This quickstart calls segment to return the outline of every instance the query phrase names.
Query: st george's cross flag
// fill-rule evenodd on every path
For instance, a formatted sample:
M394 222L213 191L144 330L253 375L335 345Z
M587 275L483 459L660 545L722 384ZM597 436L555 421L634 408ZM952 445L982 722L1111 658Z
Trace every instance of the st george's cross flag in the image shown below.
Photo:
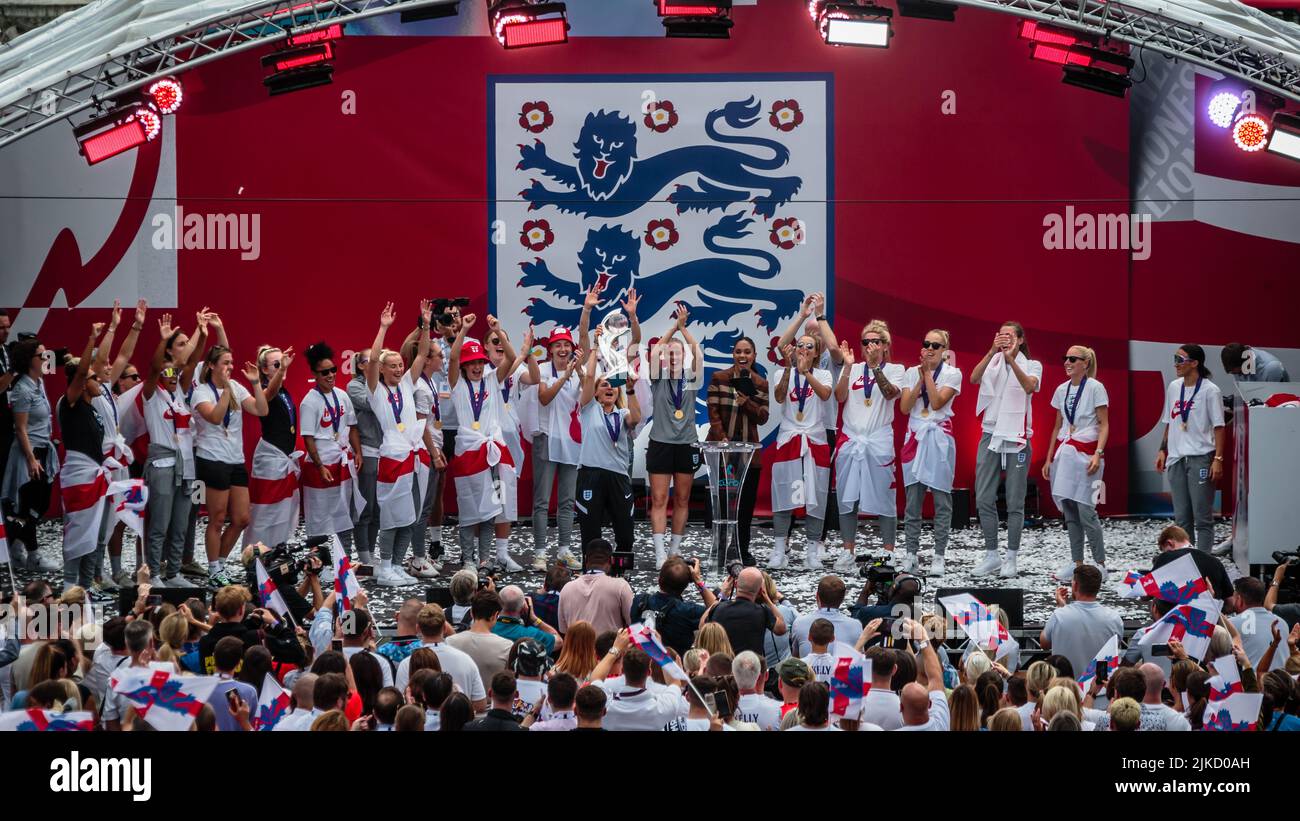
M267 675L264 679L255 713L251 718L251 725L255 731L270 731L288 712L290 704L290 695L278 683L273 676Z
M259 557L255 562L256 575L258 588L258 596L260 604L283 617L289 618L289 608Z
M336 610L340 614L353 608L353 599L360 593L361 588L352 568L348 552L343 546L337 535L333 535L332 548L334 560L334 587L336 595Z
M1178 605L1152 626L1140 639L1139 646L1166 644L1174 640L1181 642L1190 658L1199 662L1206 655L1215 626L1220 614L1221 604L1216 598L1200 598L1189 604Z
M664 646L649 628L644 624L639 622L629 628L630 634L634 643L648 655L651 661L659 665L666 676L681 681L689 681L689 677L686 673L670 656Z
M1235 694L1244 692L1244 687L1240 677L1240 671L1234 657L1229 655L1214 660L1213 664L1216 674L1208 680L1209 692L1209 702L1221 701Z
M862 701L870 690L872 662L861 657L842 657L837 659L829 681L830 709L831 715L850 720L859 720Z
M964 593L941 598L940 602L946 611L975 645L982 649L995 650L1004 642L1010 639L1009 633L996 616L985 604L970 594Z
M1203 718L1203 729L1213 731L1251 731L1255 730L1259 720L1264 695L1260 693L1235 693L1226 698L1208 702Z
M1200 571L1191 555L1185 555L1148 573L1128 572L1119 583L1118 592L1121 598L1133 598L1150 597L1163 599L1178 604L1186 604L1203 597L1211 597L1210 586Z
M1078 680L1079 687L1085 691L1090 687L1092 682L1096 677L1097 671L1104 666L1107 671L1107 679L1118 669L1120 661L1120 654L1117 636L1111 636L1104 646L1098 651L1094 658L1088 662L1087 668L1084 673Z
M94 730L94 717L90 711L78 711L61 713L50 710L32 708L7 712L0 714L0 732L16 731L21 732L86 732Z
M116 520L121 522L142 538L144 534L144 517L148 500L148 490L142 479L129 479L113 482L108 489L112 500L112 507Z
M110 680L112 692L125 697L135 709L138 715L158 731L187 731L220 680L214 676L182 676L165 670L133 667L115 673Z

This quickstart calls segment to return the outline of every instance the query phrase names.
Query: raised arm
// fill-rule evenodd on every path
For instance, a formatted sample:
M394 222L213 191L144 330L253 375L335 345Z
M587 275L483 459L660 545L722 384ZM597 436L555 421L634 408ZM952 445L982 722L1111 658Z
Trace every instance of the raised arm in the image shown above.
M469 314L462 317L462 322L457 332L449 353L448 380L450 388L454 388L459 378L460 372L460 359L466 333L476 322L476 314Z
M93 360L95 342L104 330L106 323L94 323L85 347L79 361L77 369L68 385L65 396L69 406L75 405L81 398L84 391L87 377Z
M179 361L173 364L182 369L177 386L190 384L195 371L203 360L203 350L207 342L210 317L205 307L196 317L197 324L195 333L190 337L186 345L180 352Z
M629 356L639 345L642 339L641 328L637 314L637 307L640 301L635 288L629 288L627 299L621 303L628 318L630 326L631 334L629 345Z
M597 357L596 353L593 349L588 355L586 364L581 377L579 408L583 408L593 400L595 392Z
M396 315L393 309L393 302L388 302L381 313L379 329L373 342L365 372L369 391L373 392L378 386L379 379L380 355L383 349L385 337L389 327L393 324Z
M215 343L221 346L229 349L230 345L223 322L218 314L214 312L208 312L205 306L204 311L208 315L209 323L213 331L215 338Z
M142 385L142 395L146 400L151 398L155 391L162 371L166 362L166 354L167 340L171 333L170 314L164 313L158 322L161 335L159 342L151 359L148 374Z
M120 322L121 314L120 301L115 299L110 321L99 346L95 349L94 366L96 372L100 372L108 362L117 327Z
M782 348L782 352L784 356L786 364L778 381L774 397L778 404L783 404L787 395L792 365L795 354L795 350L793 344L787 343Z
M515 367L516 353L509 339L507 332L502 328L498 319L494 316L489 314L487 320L490 329L498 335L503 354L502 362L496 369L498 381L502 383L510 376Z
M811 294L804 298L800 311L778 340L776 347L780 350L784 350L786 346L791 344L798 335L800 330L811 315L817 294Z
M624 389L628 411L626 422L628 429L631 430L642 421L642 412L639 405L639 401L636 395L635 390L636 379L635 374L629 371Z
M838 348L842 365L840 375L835 387L835 396L838 402L843 403L849 399L849 379L855 359L851 349L846 341L840 341Z
M408 376L413 383L422 374L429 354L431 342L430 338L432 319L432 302L426 299L421 301L420 307L421 317L421 326L416 354L408 371Z
M110 384L115 384L129 365L134 355L140 331L142 330L148 307L147 302L141 298L137 304L134 315L134 320L112 365L109 376ZM107 355L107 345L105 351Z
M843 363L842 351L837 345L835 336L828 319L825 315L825 295L820 293L815 295L816 299L813 307L816 312L818 331L821 338L823 349L829 351L832 360L837 366Z
M600 300L598 285L594 284L586 291L578 325L578 345L583 350L590 350L589 328L591 312Z
M525 374L521 379L522 383L535 385L540 382L540 370L533 354L533 349L535 341L531 324L524 337L522 349L516 354L516 362L522 361L526 368Z

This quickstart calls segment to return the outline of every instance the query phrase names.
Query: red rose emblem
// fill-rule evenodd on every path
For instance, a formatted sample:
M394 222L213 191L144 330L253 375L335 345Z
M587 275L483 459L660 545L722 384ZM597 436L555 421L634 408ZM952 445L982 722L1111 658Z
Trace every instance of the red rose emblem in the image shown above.
M804 240L804 227L799 219L792 217L776 219L772 224L769 235L771 243L785 250L791 249Z
M780 337L774 336L770 338L768 354L767 357L769 361L778 366L784 368L786 363L783 356L779 349Z
M664 133L668 131L678 123L679 117L672 102L664 100L651 103L650 109L644 118L644 123L647 127L658 133Z
M554 118L547 103L543 101L525 103L520 113L518 122L521 127L535 134L541 133L554 123Z
M532 251L537 252L544 250L554 241L554 236L547 220L542 219L538 220L530 220L525 222L520 233L520 241L522 245Z
M647 225L644 241L647 245L656 250L663 251L677 243L679 236L672 219L664 219L660 220L651 220Z
M772 126L783 132L791 131L803 122L804 116L796 99L775 101L769 115L769 121Z

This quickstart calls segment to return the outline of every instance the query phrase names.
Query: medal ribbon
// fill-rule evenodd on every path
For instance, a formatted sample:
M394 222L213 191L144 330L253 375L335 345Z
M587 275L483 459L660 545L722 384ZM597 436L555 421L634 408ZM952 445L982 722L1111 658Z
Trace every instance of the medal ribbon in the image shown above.
M920 397L923 402L926 409L930 409L930 404L927 391L924 380L924 373L920 373L921 384ZM942 363L941 361L934 371L933 378L937 386L938 378L942 368Z
M337 436L341 423L341 401L337 396L333 396L335 405L331 409L329 401L334 392L327 394L318 388L316 389L320 392L325 405L326 411L331 415L331 425L336 436Z
M1179 412L1184 426L1187 424L1191 409L1192 404L1201 386L1202 378L1198 375L1191 399L1185 401L1185 380L1180 386L1180 408Z
M485 380L480 380L478 388L475 389L472 382L467 381L469 399L474 417L474 421L478 422L487 397Z
M1073 402L1070 401L1070 387L1068 382L1066 388L1066 395L1063 407L1063 411L1068 421L1072 428L1074 427L1077 407L1087 382L1086 374L1082 379L1074 396Z

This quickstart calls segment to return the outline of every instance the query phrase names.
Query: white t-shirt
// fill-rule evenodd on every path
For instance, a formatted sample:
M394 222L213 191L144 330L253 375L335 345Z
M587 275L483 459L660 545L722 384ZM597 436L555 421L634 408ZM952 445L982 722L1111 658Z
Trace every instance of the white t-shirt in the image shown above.
M411 446L415 446L421 439L423 430L417 417L417 411L414 399L414 386L408 373L402 377L397 386L393 387L388 386L381 377L376 387L371 393L371 408L379 424L385 440L394 435L403 436Z
M1097 408L1109 405L1107 390L1100 381L1092 378L1088 378L1077 387L1071 384L1068 380L1057 387L1051 400L1051 406L1062 413L1062 430L1068 432L1072 429L1069 419L1065 414L1068 394L1068 405L1073 407L1074 416L1073 429L1082 429L1097 425Z
M884 688L878 688L873 686L864 699L862 703L860 730L865 729L868 724L878 726L885 730L895 730L902 726L902 721L899 695L891 690Z
M1185 387L1183 379L1179 378L1172 381L1167 388L1165 406L1165 423L1169 426L1167 438L1168 451L1166 465L1172 465L1183 457L1209 454L1215 451L1214 428L1225 425L1221 390L1210 379L1201 379L1198 391L1195 386ZM1183 431L1182 402L1185 398L1191 407L1186 420L1186 430Z
M839 378L844 365L836 363L829 350L825 350L819 360L818 366L829 374L831 380L830 385L832 389L832 398L822 406L822 423L825 430L836 430L838 426L839 403L834 400L833 391L836 382Z
M689 710L689 704L677 687L643 688L631 688L625 684L621 687L612 687L609 681L596 682L607 694L606 714L601 726L610 731L660 731L671 722L679 719L684 721Z
M942 691L931 691L929 695L930 705L929 719L923 724L910 726L904 725L898 727L896 731L948 731L950 726L949 709L946 694Z
M303 398L300 404L299 418L303 437L314 437L318 455L324 464L329 465L338 463L342 456L342 446L347 444L350 430L356 423L356 415L351 400L345 392L335 387L328 396L317 389L310 390Z
M796 370L791 370L787 385L787 392L781 405L781 430L808 434L819 432L818 439L825 436L827 407L831 408L829 413L834 414L834 403L830 397L826 401L818 398L811 385ZM831 387L833 396L833 383L830 371L814 367L811 374L821 385ZM800 417L800 392L805 396L801 420ZM835 425L832 417L831 429Z
M794 726L785 731L787 732L804 731L812 732L831 731L841 731L841 728L833 724L828 723L826 726L814 728L801 725Z
M229 383L233 395L231 405L226 414L227 424L220 420L215 424L208 422L198 410L203 405L219 403L223 392L210 382L199 384L195 387L191 401L196 423L195 452L198 457L210 461L228 464L244 464L242 424L244 400L251 396L250 392L240 383L232 379Z
M735 719L744 722L757 724L763 731L779 731L781 722L781 703L760 693L747 693L739 696L738 703L735 712Z
M480 426L477 432L489 439L498 439L502 437L501 426L502 405L499 384L495 370L485 368L483 378L475 383L463 376L458 379L451 392L451 397L461 429L471 430L476 420ZM471 393L476 397L481 397L478 414L475 414L471 398ZM467 439L457 438L457 455L465 451L461 444Z
M875 376L866 369L866 363L856 362L852 367L848 379L849 395L843 406L842 421L844 433L853 436L864 437L869 436L881 428L892 426L897 398L887 400L874 382ZM904 367L899 363L884 363L883 373L888 382L900 388L906 373ZM869 406L864 403L869 396L871 402ZM869 386L870 394L865 393Z
M185 462L190 465L191 474L188 478L192 478L193 442L193 418L185 398L179 390L173 395L159 385L150 398L143 401L143 415L150 442L179 451Z
M839 659L845 657L853 658L854 663L860 663L863 657L849 646L839 642L835 642L828 649L832 652L822 653L810 653L801 658L811 669L817 681L824 684L829 684Z
M563 421L567 425L569 411L577 404L580 393L580 382L576 370L555 395L549 404L543 404L539 401L538 427L540 432L552 436L552 417L557 406L564 415ZM553 361L540 366L541 385L548 387L564 378L564 370L556 367Z
M926 416L927 405L919 395L909 415L909 426L913 428L929 421L941 422L953 417L956 399L962 388L962 373L959 368L943 363L935 380L936 387L941 389L945 387L954 389L955 393L951 401L938 410L931 409ZM913 366L905 371L902 388L914 389L922 382L918 366Z
M1005 366L1007 371L1002 394L992 401L981 416L982 422L982 432L991 434L995 432L1001 402L1003 397L1015 378L1009 366ZM1041 378L1043 369L1041 362L1027 358L1022 368L1026 375L1038 379L1038 391L1042 388ZM1025 438L1030 438L1033 432L1032 421L1032 394L1027 396L1025 412ZM988 367L984 376L988 379Z
M454 684L473 702L486 699L486 693L478 667L471 656L443 642L437 643L423 642L421 646L431 649L438 655L442 670L452 678ZM393 684L399 691L404 692L409 681L410 656L400 663Z

